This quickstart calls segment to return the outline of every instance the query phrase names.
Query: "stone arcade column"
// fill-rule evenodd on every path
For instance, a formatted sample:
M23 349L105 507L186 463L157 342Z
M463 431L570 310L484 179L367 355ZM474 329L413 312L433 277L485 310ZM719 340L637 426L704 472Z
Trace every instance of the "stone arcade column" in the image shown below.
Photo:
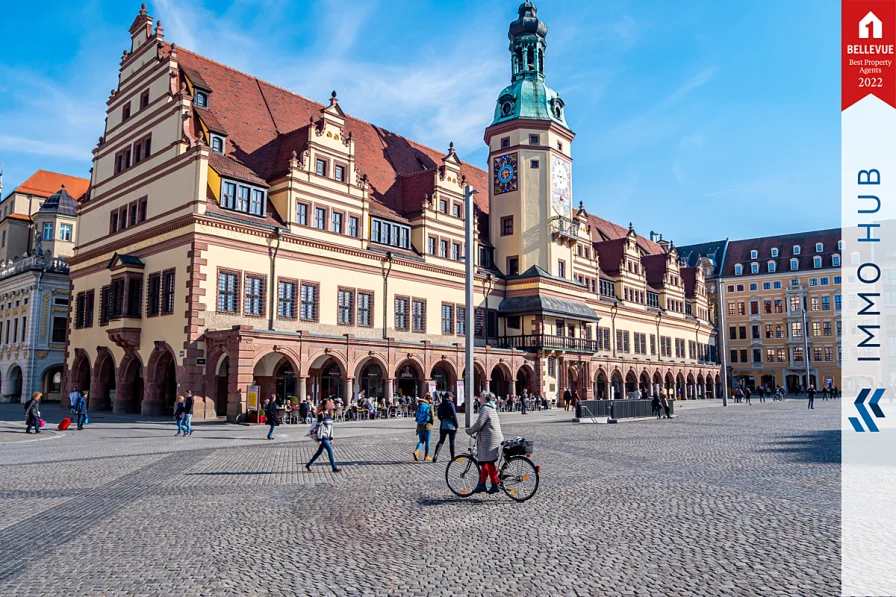
M387 398L391 398L394 394L394 381L391 377L386 379L386 388L385 390Z
M354 378L346 378L344 381L344 394L343 399L345 404L349 404L353 396L353 386Z
M299 391L298 397L301 403L307 398L307 377L297 377L298 393Z

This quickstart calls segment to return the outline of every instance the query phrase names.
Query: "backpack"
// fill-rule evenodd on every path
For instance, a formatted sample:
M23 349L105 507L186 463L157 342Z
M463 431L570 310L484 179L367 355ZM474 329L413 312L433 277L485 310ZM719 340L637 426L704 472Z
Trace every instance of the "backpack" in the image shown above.
M431 408L428 404L424 404L417 408L416 417L416 423L419 425L424 425L431 424L433 420Z

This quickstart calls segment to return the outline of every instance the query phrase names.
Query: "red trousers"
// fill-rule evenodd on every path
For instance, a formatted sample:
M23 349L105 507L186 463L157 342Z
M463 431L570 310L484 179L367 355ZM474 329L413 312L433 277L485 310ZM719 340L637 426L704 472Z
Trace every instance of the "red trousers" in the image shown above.
M481 463L480 476L479 482L483 484L489 479L493 485L498 485L498 474L495 462Z

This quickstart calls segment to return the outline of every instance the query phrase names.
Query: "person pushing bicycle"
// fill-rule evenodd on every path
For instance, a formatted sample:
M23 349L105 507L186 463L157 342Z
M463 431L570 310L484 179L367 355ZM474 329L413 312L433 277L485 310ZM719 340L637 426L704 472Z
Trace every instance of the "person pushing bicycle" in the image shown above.
M494 394L486 391L477 398L480 405L477 421L470 427L465 429L466 433L470 435L476 434L476 458L481 465L479 483L472 491L473 494L484 492L491 494L496 493L500 490L496 463L500 455L501 445L504 440L497 411L497 407ZM486 489L486 479L492 482L491 488Z

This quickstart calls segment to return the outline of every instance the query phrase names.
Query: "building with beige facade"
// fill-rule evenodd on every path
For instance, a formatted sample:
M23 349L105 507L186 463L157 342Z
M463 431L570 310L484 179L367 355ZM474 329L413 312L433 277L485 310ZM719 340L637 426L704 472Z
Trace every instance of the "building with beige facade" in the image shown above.
M42 391L46 400L60 400L63 386L63 364L69 302L69 268L67 260L73 253L76 229L77 201L86 192L89 180L40 170L0 200L0 400L22 402L35 391Z
M92 407L157 415L172 406L176 393L191 389L197 397L196 417L244 417L249 384L283 397L347 397L363 390L372 396L421 395L432 380L439 390L455 390L464 372L464 185L476 187L475 392L558 394L568 385L583 397L617 397L659 385L693 398L715 395L719 371L702 267L681 267L674 245L655 242L591 214L572 198L572 140L564 101L546 85L543 64L547 29L527 2L510 26L511 83L499 93L492 124L484 131L489 153L486 171L463 162L450 143L440 152L347 114L336 92L322 105L165 41L162 29L143 8L130 26L130 45L121 58L119 84L109 97L105 131L94 151L91 190L80 208L76 253L71 262L74 301L66 362L67 383L92 390Z
M727 365L729 387L783 387L792 393L813 384L817 389L833 386L841 388L841 284L841 257L842 249L841 230L837 228L777 236L733 241L726 241L683 247L680 252L686 264L711 255L720 259L716 273L709 275L709 286L717 288L709 295L716 297L723 360Z

